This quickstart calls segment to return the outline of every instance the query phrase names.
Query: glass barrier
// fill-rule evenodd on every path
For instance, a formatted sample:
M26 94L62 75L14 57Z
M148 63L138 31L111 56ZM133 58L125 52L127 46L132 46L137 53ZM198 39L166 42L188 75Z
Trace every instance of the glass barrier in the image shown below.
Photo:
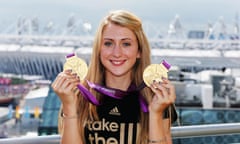
M179 115L179 121L181 126L193 125L212 124L231 123L235 123L240 122L240 110L238 109L229 109L223 108L225 109L216 108L212 109L192 108L177 108L177 111ZM184 138L174 139L173 142L175 144L204 144L209 143L213 144L228 143L235 143L240 142L240 134L232 134L232 135L212 136L198 137L188 138ZM178 126L179 124L175 122L173 126Z

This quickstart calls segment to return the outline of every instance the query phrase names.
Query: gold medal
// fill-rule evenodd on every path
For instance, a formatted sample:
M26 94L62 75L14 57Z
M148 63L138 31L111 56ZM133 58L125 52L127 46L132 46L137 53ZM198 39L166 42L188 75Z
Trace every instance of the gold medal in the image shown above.
M165 61L164 61L160 64L152 64L146 67L143 73L143 79L146 85L149 86L155 81L158 82L162 82L162 77L167 78L168 78L168 72L167 74L169 67L170 69L170 65Z
M70 54L72 55L68 55L66 58L66 61L63 67L63 70L66 70L71 69L72 71L72 73L76 73L79 76L80 80L83 80L87 74L88 70L88 67L85 61L82 59L78 57L74 54Z

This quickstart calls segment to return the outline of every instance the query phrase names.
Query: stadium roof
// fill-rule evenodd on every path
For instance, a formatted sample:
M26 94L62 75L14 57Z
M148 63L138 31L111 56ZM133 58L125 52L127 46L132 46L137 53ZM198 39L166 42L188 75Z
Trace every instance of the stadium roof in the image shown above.
M8 73L32 75L40 75L47 79L52 80L55 78L58 73L62 71L63 64L65 61L65 56L70 53L75 52L79 56L89 62L90 57L91 53L91 48L80 48L76 49L70 48L61 48L59 49L55 47L44 47L26 46L21 48L11 47L11 50L1 49L0 56L0 73ZM218 51L194 50L166 50L152 49L152 63L160 63L164 59L168 61L171 65L189 69L195 68L198 69L211 69L232 68L240 68L240 52L236 51L228 52L222 53Z

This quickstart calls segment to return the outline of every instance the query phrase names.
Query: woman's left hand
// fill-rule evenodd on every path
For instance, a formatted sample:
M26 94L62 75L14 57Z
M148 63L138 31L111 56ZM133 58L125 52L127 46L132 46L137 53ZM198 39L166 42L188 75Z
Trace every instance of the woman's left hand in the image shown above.
M149 110L150 112L163 115L164 111L169 105L174 103L176 98L175 88L174 86L168 79L164 78L163 77L163 82L159 83L157 82L153 82L150 87L151 89L154 93L154 95L151 102L149 106Z

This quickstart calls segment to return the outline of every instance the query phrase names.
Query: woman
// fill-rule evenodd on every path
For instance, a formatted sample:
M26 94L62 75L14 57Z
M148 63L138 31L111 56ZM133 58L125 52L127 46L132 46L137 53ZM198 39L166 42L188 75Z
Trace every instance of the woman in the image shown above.
M67 70L60 73L52 84L53 89L60 98L62 102L62 120L59 125L60 132L62 133L62 138L61 142L65 144L93 144L97 143L110 144L145 144L149 143L163 144L172 143L170 130L171 122L169 117L164 117L164 112L170 105L174 103L176 97L174 87L168 79L164 78L162 83L153 82L149 87L139 88L143 81L142 75L145 68L151 63L150 58L150 47L147 39L143 31L141 20L133 14L127 11L122 10L118 10L109 13L102 21L98 29L94 42L91 60L89 66L89 70L85 80L80 80L76 75L71 73L71 70ZM92 83L100 85L118 91L123 91L128 94L119 99L113 98L96 91L90 87L86 80ZM90 91L101 104L95 105L86 100L79 91L75 92L76 86L80 83ZM148 111L141 110L141 103L139 102L142 97L148 105Z

